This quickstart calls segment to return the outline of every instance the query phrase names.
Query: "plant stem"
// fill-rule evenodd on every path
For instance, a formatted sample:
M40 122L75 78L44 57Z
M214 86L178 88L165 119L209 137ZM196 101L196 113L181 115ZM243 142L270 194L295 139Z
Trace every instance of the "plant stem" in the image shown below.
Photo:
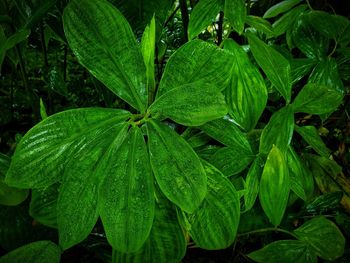
M306 0L308 6L310 10L313 10L312 6L310 4L309 0Z
M292 232L282 229L278 228L274 228L273 227L269 228L265 228L251 231L244 233L239 234L237 235L238 237L248 235L261 233L268 232L277 232L284 233L288 235L295 237L293 238L297 238Z
M186 0L181 0L179 1L180 5L182 21L184 30L184 41L187 42L188 42L188 33L189 16L187 7L187 3Z
M221 11L220 11L218 24L217 35L217 44L219 47L222 42L223 38L223 25L224 13Z

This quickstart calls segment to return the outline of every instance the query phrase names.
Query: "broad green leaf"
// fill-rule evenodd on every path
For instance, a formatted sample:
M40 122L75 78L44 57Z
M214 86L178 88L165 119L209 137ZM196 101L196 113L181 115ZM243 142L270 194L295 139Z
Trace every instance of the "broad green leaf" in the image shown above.
M5 37L4 42L3 41L0 45L0 58L4 55L7 50L11 49L17 45L18 44L25 40L29 37L30 31L29 29L24 29L17 31L17 32L10 36L6 39L5 34L4 37ZM0 60L0 65L2 64L2 60Z
M12 251L0 258L0 263L60 263L60 256L61 250L57 245L50 241L38 241L26 245L16 249Z
M193 212L200 204L203 200L207 191L207 181L204 169L198 157L194 151L186 141L174 131L166 125L155 120L147 121L148 144L152 169L157 182L165 196L171 201L177 205L183 210L189 213Z
M289 103L291 98L292 79L291 78L291 68L288 60L281 54L272 47L266 44L262 41L256 36L252 34L247 34L249 45L255 59L273 85L280 93L283 96L287 103Z
M291 29L292 29L298 17L307 9L307 5L303 4L293 8L293 9L287 12L273 23L272 28L273 26L273 31L275 36L279 36L282 35Z
M317 115L331 112L335 110L339 106L342 101L343 97L343 93L337 90L330 86L322 85L323 84L308 83L303 87L294 100L292 105L294 112L302 112L312 114L317 114Z
M30 216L34 218L34 219L42 224L52 227L57 228L57 206L58 192L59 186L57 183L46 188L34 189L32 190L29 211Z
M157 190L154 220L150 234L146 242L139 251L132 253L123 253L113 250L113 256L112 263L142 263L146 262L153 263L179 263L184 256L186 251L186 243L182 228L181 227L178 222L175 207L172 203L165 198L162 194Z
M250 145L245 133L240 130L233 121L227 118L223 118L208 122L198 127L200 129L213 138L219 142L227 146L238 147L244 148L247 151L251 151Z
M0 205L15 206L23 202L27 197L29 193L29 191L27 190L19 189L12 187L9 186L4 182L6 174L10 165L11 160L8 156L1 153L0 154Z
M22 188L39 188L46 187L60 180L67 164L70 160L74 153L78 151L82 146L91 140L91 136L115 124L125 120L132 114L123 110L96 108L80 108L66 111L52 115L41 122L28 131L18 144L8 172L4 181L10 185Z
M304 126L300 127L296 125L295 124L295 129L303 138L316 152L322 156L327 157L329 157L330 153L330 151L322 140L317 130L314 126Z
M290 188L290 182L287 164L284 155L277 147L273 146L267 158L263 171L260 182L259 198L262 208L272 224L277 227L280 224L286 209L288 201Z
M226 89L226 98L229 108L229 112L235 122L248 131L252 130L255 126L266 105L267 99L267 91L264 80L257 68L250 62L248 57L241 47L233 41L231 40L225 42L225 48L234 55L233 66L230 85Z
M245 0L225 0L224 11L225 16L227 19L229 23L234 29L236 31L240 34L242 34L244 29L245 19L246 21L247 12L245 4Z
M256 29L256 30L265 34L269 37L272 36L274 36L274 32L271 24L266 20L258 16L248 15L246 18L245 23L246 23L250 26Z
M271 18L276 16L280 14L290 10L293 7L302 1L303 0L284 0L274 5L267 10L263 16L263 18Z
M286 152L291 141L293 135L294 125L294 116L292 107L288 106L279 110L273 114L268 123L262 131L259 149L260 152L266 154L270 151L272 145L276 145L284 154Z
M245 189L246 191L244 195L244 212L245 212L251 209L254 205L259 192L259 184L260 178L262 174L264 164L259 156L258 155L251 165L247 174L245 182Z
M305 210L307 213L316 214L320 214L329 212L333 210L338 209L338 207L342 199L344 194L343 191L336 191L317 196L314 200L306 205Z
M191 147L194 148L200 147L202 146L206 146L212 138L207 135L207 134L202 131L201 131L186 139L186 140Z
M210 157L210 162L226 176L231 176L239 173L243 171L251 162L255 157L251 151L244 147L238 145L235 147L231 146L222 148L215 152L211 158Z
M158 97L171 90L182 85L200 81L212 86L213 89L222 90L225 88L229 81L228 77L231 72L233 56L228 52L219 48L212 44L199 40L193 40L180 47L169 59L167 63L161 80L159 84L159 88L157 94Z
M297 59L293 59L290 61L292 70L291 72L292 74L292 80L293 84L298 82L299 81L303 78L310 73L317 63L317 61L313 59L305 58L295 58Z
M221 174L221 172L207 162L203 161L203 165L208 178L208 191L205 198L199 207L191 214L187 214L187 219L190 225L189 233L198 246L205 249L222 249L231 245L235 239L238 227L240 215L240 206L239 197L232 183Z
M313 155L314 154L309 154L308 153L307 158L317 163L317 165L321 168L330 176L334 179L342 172L342 167L335 162L335 161L328 158L328 157Z
M84 143L76 153L72 155L65 169L62 183L59 189L59 194L57 204L57 219L59 235L59 243L63 249L67 249L80 242L86 238L92 230L98 218L98 208L97 210L98 201L99 187L103 179L111 174L106 173L108 162L109 152L119 147L125 136L128 127L128 123L111 123L109 127L97 132L91 132L92 136L89 141Z
M93 75L117 95L139 111L144 112L147 104L146 77L146 71L141 52L138 44L128 23L121 13L111 4L105 0L74 0L69 3L64 12L63 19L65 35L71 48L81 64L87 68Z
M287 263L317 263L317 257L313 251L307 245L300 241L296 240L279 240L281 241L276 241L269 244L261 249L248 254L248 257L257 262L262 263L282 263L280 262Z
M224 0L202 0L197 3L192 11L188 27L188 37L190 40L194 38L209 25L211 24L211 23L216 17L219 12L220 11L224 9Z
M313 250L315 254L323 259L328 260L334 260L339 257L343 255L345 246L345 239L341 232L335 224L331 221L322 216L311 219L308 221L294 231L294 233L298 238L306 244Z
M228 109L227 108L224 97L219 90L213 89L212 86L202 82L197 82L178 87L171 90L158 97L148 110L153 116L167 117L178 123L188 126L196 126L201 125L209 121L222 117L227 114Z
M141 49L144 61L146 68L147 83L148 97L148 105L152 102L155 95L155 82L154 69L155 49L156 35L155 20L154 15L149 25L147 25L144 31L141 42Z
M132 127L127 136L120 147L116 149L112 149L106 161L107 166L103 170L107 175L100 188L99 195L99 208L100 214L108 240L113 248L121 252L134 252L140 249L146 240L151 230L154 214L154 192L153 179L150 166L147 149L141 130L137 127Z

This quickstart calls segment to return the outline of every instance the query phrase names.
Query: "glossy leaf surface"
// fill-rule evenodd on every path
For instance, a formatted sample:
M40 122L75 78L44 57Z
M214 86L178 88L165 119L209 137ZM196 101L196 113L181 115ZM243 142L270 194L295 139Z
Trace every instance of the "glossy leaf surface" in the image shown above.
M113 92L142 113L145 109L147 104L146 79L146 71L141 52L133 33L128 23L121 13L111 4L105 0L84 0L82 1L71 1L65 9L63 18L65 35L71 48L81 64L87 68L92 74Z
M245 182L245 189L246 191L244 195L244 210L245 212L251 209L254 205L259 192L259 184L260 178L262 174L263 168L263 162L260 157L256 157L256 158L251 165L247 174Z
M155 120L150 120L147 124L148 140L148 144L151 164L154 175L160 188L166 197L185 211L189 213L193 212L200 204L206 195L207 189L207 181L204 169L197 155L185 140L169 127Z
M225 16L236 32L237 31L241 35L243 31L247 13L245 2L245 0L225 0L224 11Z
M79 108L81 109L69 110L55 114L47 118L39 123L26 133L18 145L5 180L9 184L17 187L26 188L39 188L48 186L60 180L67 164L71 158L78 150L106 128L113 124L121 122L127 119L131 115L127 111L121 110L97 108Z
M256 36L252 34L247 34L250 47L254 57L257 62L276 89L277 89L287 102L289 102L291 98L291 68L288 60L282 55L272 47L266 44Z
M302 1L303 0L284 0L274 5L267 10L263 16L265 18L271 18L276 16L280 14L290 10L293 7Z
M205 161L203 165L208 178L208 191L205 198L199 207L191 214L187 215L187 218L190 225L189 233L198 246L205 249L222 249L231 245L235 239L239 222L240 214L240 208L239 197L232 183L221 174L221 172Z
M245 22L250 26L256 29L256 30L265 34L268 36L273 36L274 34L274 32L271 24L266 20L258 16L248 15L246 18Z
M148 237L152 225L154 214L154 192L153 179L150 166L147 149L141 130L137 127L132 127L120 147L116 147L111 150L103 170L107 175L100 188L99 195L99 208L100 214L108 240L113 248L121 252L134 252L140 249Z
M290 182L288 168L283 154L278 148L274 146L271 150L267 158L263 171L260 182L259 198L262 208L272 224L277 227L280 224L287 206L288 198L289 198Z

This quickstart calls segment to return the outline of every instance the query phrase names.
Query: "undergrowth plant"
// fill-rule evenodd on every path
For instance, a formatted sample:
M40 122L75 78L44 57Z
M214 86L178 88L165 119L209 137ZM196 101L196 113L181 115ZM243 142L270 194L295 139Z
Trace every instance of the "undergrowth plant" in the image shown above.
M342 169L331 157L331 152L323 142L316 127L305 123L306 116L319 116L323 122L340 106L347 91L343 83L349 80L337 70L349 61L350 21L344 17L312 9L308 2L287 0L273 6L261 17L249 15L250 3L240 0L200 0L192 10L186 34L189 41L177 49L167 61L163 73L159 76L154 64L159 37L156 13L146 27L138 42L128 22L113 4L105 0L72 0L65 8L63 15L64 34L71 49L78 60L93 76L129 105L121 109L96 107L72 109L45 116L20 139L12 159L1 154L0 202L4 205L15 205L25 200L31 188L30 215L40 223L57 229L59 237L58 246L50 241L39 241L17 249L1 258L0 262L59 262L60 253L84 241L101 221L106 239L112 248L112 262L180 262L185 255L188 242L207 250L224 249L241 242L251 235L277 233L280 238L247 255L256 262L317 262L318 258L333 261L343 255L346 241L342 233L334 222L322 215L322 208L349 202L349 191L341 174ZM208 26L219 13L222 23L214 35L218 45L200 39Z

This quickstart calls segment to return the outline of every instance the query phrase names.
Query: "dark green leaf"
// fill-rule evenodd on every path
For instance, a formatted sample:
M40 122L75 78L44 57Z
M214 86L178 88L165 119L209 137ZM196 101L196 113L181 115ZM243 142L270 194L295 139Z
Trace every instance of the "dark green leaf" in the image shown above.
M245 184L245 189L246 191L244 195L244 212L245 212L251 209L254 205L259 192L259 184L260 178L262 174L263 168L263 162L259 156L258 155L250 167L246 177Z
M223 50L212 44L199 40L193 40L180 47L169 59L164 70L164 73L160 82L157 95L158 97L169 91L182 85L200 81L212 86L213 89L222 90L225 88L229 81L228 76L230 75L232 67L232 62L234 58L229 52Z
M57 245L50 241L38 241L26 245L12 251L4 256L0 258L0 263L60 263L60 253L61 253L60 249Z
M225 0L224 11L225 16L228 20L228 21L232 26L234 30L241 34L243 33L245 21L246 20L247 12L245 2L245 0Z
M239 197L231 182L222 175L215 167L204 161L203 165L208 178L208 191L206 197L198 208L191 214L187 215L187 218L190 225L189 233L198 246L205 249L222 249L231 245L235 239L239 222L240 214L240 208Z
M293 135L294 125L294 115L291 107L287 106L274 113L265 127L262 132L261 137L259 148L259 152L266 154L270 151L272 145L276 145L284 154L286 152L291 141Z
M259 197L262 208L272 224L277 227L280 224L286 209L289 196L290 186L290 181L287 164L283 154L277 147L273 146L267 158L263 171L261 178L260 183Z
M291 94L292 83L291 76L291 68L288 60L282 55L272 47L266 44L262 41L256 36L252 34L247 34L250 47L254 57L257 62L276 89L277 89L287 102L290 102Z
M99 195L99 208L100 214L108 240L113 248L121 252L134 252L140 249L148 237L151 229L154 215L154 198L153 179L150 166L147 149L141 130L137 126L130 129L128 134L119 148L113 148L109 154L106 165L103 169L107 175L100 188Z
M193 10L190 17L190 21L188 27L188 37L190 40L197 36L200 32L204 30L215 18L219 12L220 11L224 9L224 1L222 0L201 0L196 5Z
M2 57L5 53L7 50L11 49L21 42L27 39L30 33L30 30L28 29L24 29L18 31L6 39L4 39L4 42L0 44L0 57ZM0 62L2 62L1 59Z
M293 59L290 61L292 69L291 74L292 72L292 80L293 84L298 82L299 81L304 77L310 73L317 63L317 61L313 59L305 58L295 58L297 59Z
M230 39L229 41L225 41L225 48L234 55L233 66L230 85L226 89L226 98L229 108L229 112L235 122L248 131L252 130L255 126L266 105L267 99L267 90L265 86L265 83L260 73L256 67L251 64L248 57L241 47Z
M331 221L322 216L311 219L308 221L294 231L294 234L302 241L310 247L314 252L318 256L326 260L333 260L339 257L344 253L345 241L344 237L336 225Z
M271 18L276 16L289 10L296 5L302 1L300 0L284 0L274 5L267 10L263 16L263 18Z
M313 201L307 204L305 208L306 212L309 213L316 214L323 213L336 209L339 205L343 197L344 193L341 191L337 191L335 192L327 193L316 197Z
M139 46L127 21L117 9L106 0L86 0L78 1L76 0L69 3L64 12L63 18L65 34L72 50L79 60L90 72L113 92L138 110L144 112L147 104L146 77L146 71L141 52Z
M281 241L276 241L269 244L261 249L248 254L248 256L255 261L261 263L282 263L280 262L287 263L317 263L317 257L314 252L310 250L308 246L302 242L297 240L279 240Z
M5 181L10 185L22 188L39 188L46 187L60 180L67 164L73 155L85 144L93 139L93 137L117 123L124 121L131 116L129 112L122 110L95 108L80 108L82 109L69 110L50 116L32 128L21 140L17 147L8 172Z
M270 37L270 36L274 36L274 32L272 27L270 23L266 20L260 17L251 15L248 15L245 22L250 26L254 28L258 31L263 33Z
M227 108L224 97L219 90L213 89L213 86L201 82L198 82L178 87L171 90L158 97L148 110L153 116L167 117L178 123L188 126L196 126L201 125L209 121L222 117L227 114L228 109Z
M151 120L147 122L148 142L151 164L154 175L160 188L167 198L184 210L189 213L193 212L200 204L206 195L207 189L207 181L204 169L197 155L186 141L174 131L165 125L155 120Z
M303 138L316 152L322 156L327 157L329 157L330 153L330 151L322 140L317 130L314 126L304 126L300 127L296 125L295 124L295 129Z

